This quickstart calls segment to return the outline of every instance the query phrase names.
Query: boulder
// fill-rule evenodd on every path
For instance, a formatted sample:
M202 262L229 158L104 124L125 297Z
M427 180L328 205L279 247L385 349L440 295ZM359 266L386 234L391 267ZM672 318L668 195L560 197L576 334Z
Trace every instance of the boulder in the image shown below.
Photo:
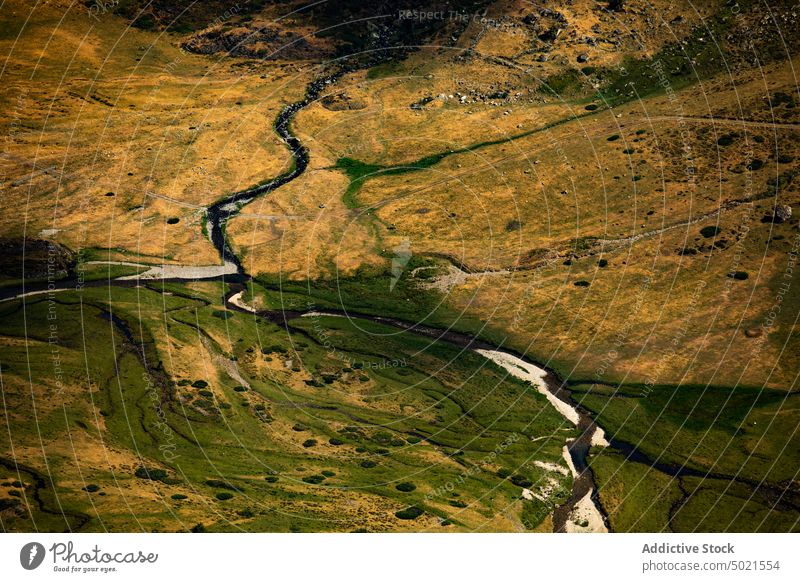
M772 220L773 222L778 224L783 223L791 219L792 215L792 210L791 206L787 205L778 205L775 209Z

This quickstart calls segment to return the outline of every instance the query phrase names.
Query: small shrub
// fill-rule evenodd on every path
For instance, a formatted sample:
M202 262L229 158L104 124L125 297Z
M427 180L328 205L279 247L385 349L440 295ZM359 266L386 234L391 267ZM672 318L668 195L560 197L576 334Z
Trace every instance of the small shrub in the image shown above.
M225 481L216 479L206 479L206 485L216 488L225 489L232 491L239 491L239 489L233 485Z
M416 506L411 506L407 508L399 511L394 514L398 519L407 520L413 520L421 516L424 512L422 509Z
M332 438L328 440L331 445L338 446L345 444L346 443L342 440L335 437Z
M219 318L225 320L232 318L234 316L233 312L225 310L213 310L211 314L214 317Z
M274 483L278 482L279 479L278 476L273 475L269 475L265 477L264 480L269 483Z
M167 224L172 225L177 224L180 220L180 219L176 217L172 217L167 219Z
M601 259L598 261L598 265L600 268L604 268L608 266L608 261L605 259Z
M367 468L373 468L377 466L377 462L370 460L365 460L360 463L360 467Z
M319 442L315 439L308 439L303 442L302 446L306 448L310 448L316 446Z
M16 507L20 505L21 501L17 499L0 499L0 511L2 511Z
M728 146L733 144L736 137L739 135L735 133L731 133L721 136L717 141L718 146Z
M403 482L398 484L397 484L395 488L399 491L404 492L411 492L415 490L417 486L410 482Z
M464 502L459 500L450 500L449 503L452 506L458 508L466 508L468 504Z
M302 478L303 482L311 484L320 484L325 480L325 476L318 474L306 476Z
M165 470L157 468L140 467L135 470L135 476L139 478L152 480L157 481L162 481L167 478L168 474Z
M237 386L232 389L236 392L246 392L247 390L248 389L244 386Z
M509 469L505 468L500 468L496 473L498 477L505 479L511 476L512 472Z
M705 238L712 238L721 232L720 228L716 226L706 226L699 231L701 235Z
M332 477L336 475L335 472L328 470L325 470L321 471L321 474L326 477Z
M415 436L411 436L406 439L406 441L410 444L416 444L421 442L421 438Z
M218 500L223 501L228 500L233 498L233 494L229 492L225 491L221 492L218 492L215 496Z
M527 478L521 475L513 475L510 480L513 484L517 486L525 488L529 487L534 483Z
M213 398L214 394L212 391L205 389L198 391L198 395L208 398Z
M82 488L82 489L90 493L96 492L100 490L99 486L95 484L89 484Z
M613 135L608 137L607 140L607 141L611 142L616 141L621 138L619 134L615 134Z
M589 287L591 283L585 280L580 280L575 282L574 281L574 286L579 287Z
M735 271L733 272L728 274L728 277L732 278L736 280L746 280L749 278L749 274L747 272L741 271Z
M190 385L195 388L200 388L200 389L208 387L209 383L204 380L196 380Z
M188 496L180 493L176 493L171 496L171 499L176 500L183 500L188 499Z
M192 533L205 533L206 531L204 524L198 523L190 529L191 534Z
M237 511L237 515L238 515L244 518L251 518L255 516L255 514L251 509L247 508L242 510Z

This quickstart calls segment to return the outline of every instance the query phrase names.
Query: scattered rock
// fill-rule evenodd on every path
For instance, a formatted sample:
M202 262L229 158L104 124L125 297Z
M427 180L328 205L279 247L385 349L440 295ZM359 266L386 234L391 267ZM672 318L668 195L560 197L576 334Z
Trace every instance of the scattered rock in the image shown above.
M783 223L791 219L792 215L792 210L791 206L787 205L778 205L775 209L772 218L772 222L778 224Z

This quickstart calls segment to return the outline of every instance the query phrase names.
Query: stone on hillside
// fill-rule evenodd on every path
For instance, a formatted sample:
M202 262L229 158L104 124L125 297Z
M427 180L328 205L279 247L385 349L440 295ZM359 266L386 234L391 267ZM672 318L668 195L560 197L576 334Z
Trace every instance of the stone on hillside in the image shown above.
M778 205L775 210L773 216L773 223L783 223L789 220L792 216L792 210L791 206L787 205Z

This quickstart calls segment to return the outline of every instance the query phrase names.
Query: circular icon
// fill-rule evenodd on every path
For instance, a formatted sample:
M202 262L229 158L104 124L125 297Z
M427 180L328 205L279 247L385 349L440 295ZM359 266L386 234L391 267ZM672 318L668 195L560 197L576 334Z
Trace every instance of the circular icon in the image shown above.
M20 562L23 568L27 570L33 570L40 566L45 557L45 549L43 545L37 542L30 542L23 546L20 552Z

